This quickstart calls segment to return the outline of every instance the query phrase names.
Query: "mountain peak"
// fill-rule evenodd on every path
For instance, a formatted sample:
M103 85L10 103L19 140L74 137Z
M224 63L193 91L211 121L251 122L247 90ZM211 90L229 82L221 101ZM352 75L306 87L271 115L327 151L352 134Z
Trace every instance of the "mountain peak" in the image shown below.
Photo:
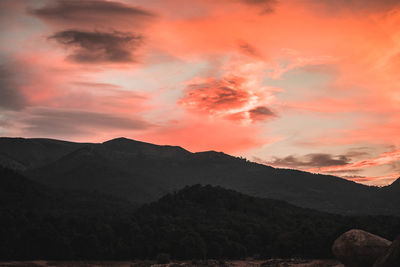
M114 138L107 141L103 142L103 144L108 143L113 143L128 142L140 142L138 141L124 137L117 137L119 138Z
M398 178L394 181L393 182L393 183L388 186L394 188L399 188L400 190L400 177Z
M194 153L195 157L198 158L212 160L230 160L235 159L234 157L229 155L222 152L219 152L212 150L208 151L206 151L198 152Z
M101 144L106 145L108 145L122 147L126 145L131 146L157 146L157 145L140 141L135 140L124 137L118 137L104 142Z
M171 157L179 155L177 154L185 155L190 154L190 152L179 146L162 145L158 145L150 143L129 139L124 137L120 137L101 143L106 147L111 148L109 149L133 153L139 152L144 154L149 155L160 157Z

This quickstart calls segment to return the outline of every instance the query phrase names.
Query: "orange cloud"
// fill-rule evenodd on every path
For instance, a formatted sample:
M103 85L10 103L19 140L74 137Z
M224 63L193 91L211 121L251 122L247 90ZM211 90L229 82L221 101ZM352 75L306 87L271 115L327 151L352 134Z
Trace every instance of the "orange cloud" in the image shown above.
M262 85L265 65L262 61L255 61L240 57L230 59L224 66L221 66L219 71L222 72L222 77L218 79L214 77L204 78L198 77L186 82L184 95L178 102L182 107L194 113L203 114L207 116L217 117L235 121L240 121L246 124L253 122L266 120L277 116L271 107L276 103L275 94L282 89Z
M229 77L224 77L220 80L215 80L215 78L201 79L195 79L196 83L190 83L186 88L186 93L184 97L180 99L179 104L189 110L199 113L204 113L224 117L230 120L244 121L248 120L252 121L265 120L276 116L274 112L267 107L263 106L256 106L262 104L258 95L244 86L245 80L246 79L238 77L233 76Z
M244 79L239 77L225 77L221 80L215 80L215 78L203 79L205 80L197 79L197 83L192 83L187 86L186 90L186 94L179 103L189 109L192 109L198 111L204 111L212 114L221 111L244 107L251 97L249 92L242 87Z
M358 168L366 171L358 181L380 179L367 173L369 168L390 164L398 159L398 153L394 151L361 161L337 157L344 154L349 144L366 145L400 145L400 92L399 60L400 50L400 11L398 1L390 0L379 1L345 0L333 1L302 0L286 1L262 0L197 0L188 5L186 0L140 0L136 1L124 0L43 1L37 3L4 0L0 2L0 21L2 25L0 40L0 57L6 59L0 67L0 82L3 89L0 93L1 122L0 132L12 135L22 135L30 133L61 136L54 129L61 126L53 121L49 124L57 127L43 127L45 118L67 122L79 117L83 132L76 128L68 134L76 139L92 138L96 141L123 135L152 142L181 145L193 150L215 149L233 153L259 148L261 156L292 160L279 152L290 151L287 155L309 155L304 160L291 162L313 171L350 173ZM276 150L272 151L261 146L275 140L274 136L282 137ZM325 162L321 169L313 168L312 161ZM101 118L111 126L105 128L98 124ZM393 174L388 171L382 174L382 181ZM113 119L121 125L112 124Z

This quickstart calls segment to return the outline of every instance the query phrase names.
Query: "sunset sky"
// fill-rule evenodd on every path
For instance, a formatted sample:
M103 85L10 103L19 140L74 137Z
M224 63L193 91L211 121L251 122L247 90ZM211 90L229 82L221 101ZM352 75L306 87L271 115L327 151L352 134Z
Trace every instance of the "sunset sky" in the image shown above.
M387 185L400 176L400 5L398 0L124 0L113 1L71 0L0 0L0 136L42 137L89 142L101 142L120 136L158 144L179 145L191 151L217 150L277 167L298 169L335 175L366 184Z

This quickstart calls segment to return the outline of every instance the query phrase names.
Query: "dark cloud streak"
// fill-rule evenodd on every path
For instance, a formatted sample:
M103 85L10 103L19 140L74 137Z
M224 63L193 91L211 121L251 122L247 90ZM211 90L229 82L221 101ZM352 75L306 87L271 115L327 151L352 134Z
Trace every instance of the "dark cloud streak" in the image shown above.
M344 155L334 155L323 153L311 153L301 157L297 157L292 155L282 158L275 157L272 161L263 161L264 164L280 167L285 167L298 169L311 168L315 168L331 166L336 166L350 164L351 160L348 156Z
M91 32L75 30L67 30L58 32L51 36L50 38L67 47L73 49L72 53L68 58L76 62L85 63L112 62L120 63L127 62L134 62L136 61L133 55L133 51L135 51L142 42L142 36L129 33L115 32L98 32L100 31Z
M93 133L98 131L117 130L141 130L146 129L152 126L151 124L139 118L132 116L120 116L113 114L87 111L75 110L49 109L50 108L37 108L30 111L28 116L19 122L26 126L22 130L28 135L53 136L73 136L82 134Z
M343 12L350 12L354 13L365 12L378 12L387 11L395 7L400 7L400 1L396 0L308 0L309 3L316 7L321 7L327 12L331 14L335 14Z
M268 108L263 106L260 106L253 109L249 110L250 116L253 121L258 120L264 120L268 118L275 117L277 116L272 110Z
M139 23L149 19L155 16L154 14L138 7L134 7L120 2L99 0L60 0L56 1L50 1L49 4L39 8L27 10L29 13L49 22L53 22L68 25L79 25L84 26L85 23L95 27L102 26L108 26L113 24L116 22L123 23Z
M267 14L274 12L275 6L277 3L277 1L275 0L238 0L245 4L259 8L260 8L260 15L264 15Z
M241 52L246 55L256 58L260 58L262 59L263 57L259 51L252 45L246 42L242 41L240 41L238 45Z

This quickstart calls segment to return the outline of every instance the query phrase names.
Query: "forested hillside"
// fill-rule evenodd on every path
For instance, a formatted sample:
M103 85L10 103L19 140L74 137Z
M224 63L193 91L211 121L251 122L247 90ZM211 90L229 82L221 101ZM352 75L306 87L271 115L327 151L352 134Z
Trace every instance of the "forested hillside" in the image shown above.
M342 214L375 214L400 215L400 194L397 194L396 184L383 189L367 186L336 177L286 169L279 169L256 163L215 151L192 153L180 147L174 146L161 146L123 138L114 139L100 144L76 143L46 139L0 138L0 164L13 167L32 179L52 187L58 188L101 192L130 200L139 203L149 203L172 191L181 189L185 186L198 184L220 186L253 196L283 200L298 206Z
M304 257L315 258L331 256L331 246L334 239L342 233L352 228L360 228L390 239L400 233L400 218L384 216L350 217L325 213L297 207L282 201L250 197L237 192L219 187L195 185L166 195L157 201L138 208L128 202L102 194L90 194L52 189L25 178L13 171L2 168L0 172L0 239L8 241L0 243L0 259L94 259L98 260L111 259L154 259L161 253L166 253L176 259L219 258L233 259L247 256L272 257Z

